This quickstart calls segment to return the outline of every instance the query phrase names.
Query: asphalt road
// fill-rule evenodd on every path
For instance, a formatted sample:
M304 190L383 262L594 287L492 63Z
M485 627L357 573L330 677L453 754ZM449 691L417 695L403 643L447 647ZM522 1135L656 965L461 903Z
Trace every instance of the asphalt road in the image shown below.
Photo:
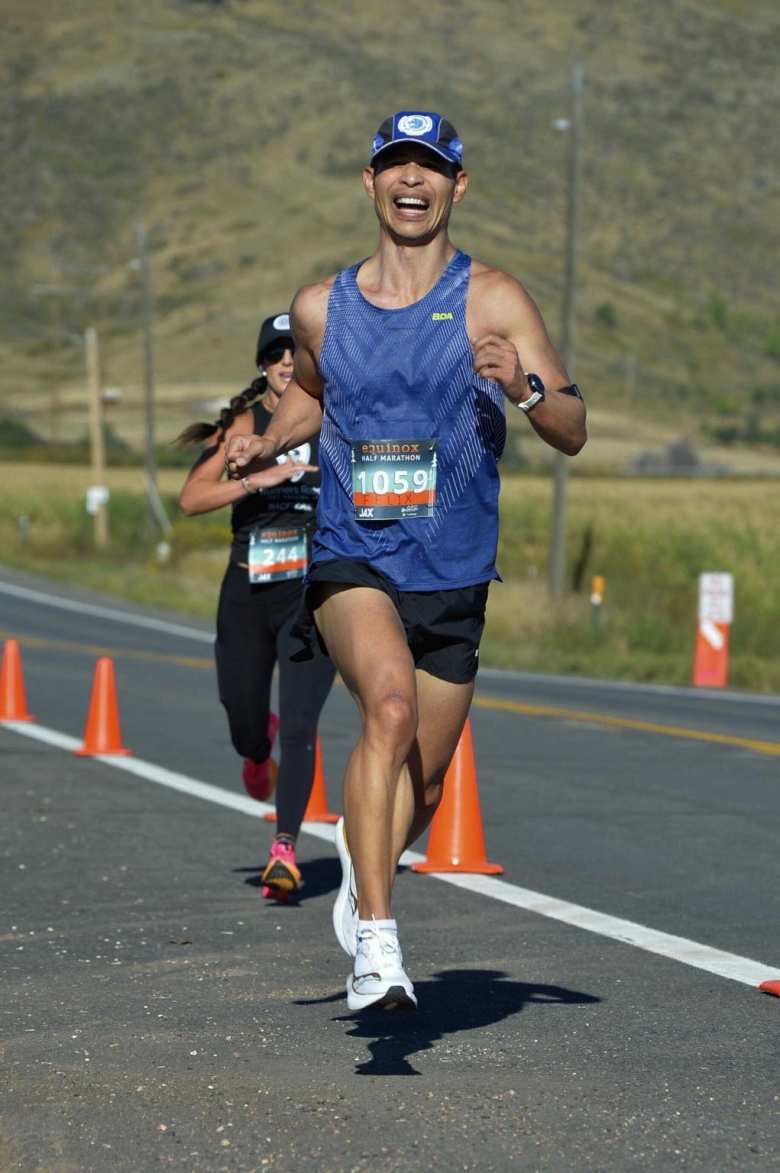
M421 1006L416 1016L349 1015L343 995L346 962L332 937L328 915L339 872L330 845L302 836L306 897L293 909L262 904L257 875L270 833L258 820L41 744L0 726L3 1094L0 1098L0 1169L142 1169L178 1164L194 1170L472 1170L774 1169L780 1160L780 1082L777 1053L780 1001L700 969L407 872L398 878L396 915ZM780 976L778 841L780 830L780 757L754 745L780 741L780 705L770 700L483 672L472 716L489 855L504 865L507 881L762 962ZM95 656L105 651L115 658L124 739L138 757L239 793L238 771L216 698L207 626L4 571L0 575L0 634L21 639L29 706L41 724L76 737L82 734ZM350 699L335 687L321 726L331 804L338 806L338 779L357 727ZM187 627L199 637L54 607L1 590L4 584Z

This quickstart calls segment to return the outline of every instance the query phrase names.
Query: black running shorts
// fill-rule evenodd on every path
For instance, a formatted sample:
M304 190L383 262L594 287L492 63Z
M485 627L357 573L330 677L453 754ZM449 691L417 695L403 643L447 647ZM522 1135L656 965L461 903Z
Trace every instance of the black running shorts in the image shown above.
M478 668L478 652L485 621L485 610L489 586L487 582L461 588L422 592L398 590L385 575L365 563L344 558L314 563L309 569L307 585L299 614L291 634L302 641L304 648L293 656L294 660L310 658L315 638L324 649L312 615L319 605L325 585L335 583L380 589L391 599L402 621L415 667L443 680L455 683L467 683L473 680Z

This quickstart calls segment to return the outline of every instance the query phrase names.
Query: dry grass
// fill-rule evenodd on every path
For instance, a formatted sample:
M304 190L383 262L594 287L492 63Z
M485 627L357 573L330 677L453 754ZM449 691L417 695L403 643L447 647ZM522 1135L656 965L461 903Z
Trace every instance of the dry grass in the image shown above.
M569 479L568 510L571 524L575 526L589 520L611 524L656 521L660 524L678 523L695 531L705 531L714 524L734 525L735 529L747 525L764 530L769 535L776 531L778 495L774 485L759 481L723 479L621 478L573 477ZM502 503L518 505L530 500L536 508L543 508L551 498L551 479L535 477L504 477L502 483Z
M40 502L40 498L53 497L74 500L83 496L88 486L93 483L91 468L77 465L20 462L16 463L0 463L0 474L6 487L4 512L8 511L9 503L18 501L20 507L25 502ZM139 494L145 492L145 475L143 469L135 467L106 468L105 482L112 492L122 491ZM184 479L184 471L177 469L160 469L158 475L158 486L161 493L178 494Z
M551 605L546 587L552 482L545 476L504 477L499 565L505 581L492 587L482 659L485 664L668 682L688 681L696 618L698 573L709 570L731 570L736 581L736 618L732 634L731 682L739 687L780 691L780 549L775 496L763 482L571 478L568 502L568 567L570 576L590 529L591 550L579 593L569 592L561 604ZM112 547L103 554L94 550L91 519L84 512L83 493L91 478L87 469L23 464L4 466L9 487L0 506L0 540L4 561L144 603L212 616L227 555L229 533L227 512L190 519L178 516L173 495L168 500L174 524L171 562L161 566L155 555L156 535L148 532L140 470L110 469ZM597 572L606 576L605 625L598 637L592 632L588 594L590 577ZM176 494L182 477L177 470L164 470L160 479L165 492ZM29 518L29 533L24 541L17 522L21 513Z

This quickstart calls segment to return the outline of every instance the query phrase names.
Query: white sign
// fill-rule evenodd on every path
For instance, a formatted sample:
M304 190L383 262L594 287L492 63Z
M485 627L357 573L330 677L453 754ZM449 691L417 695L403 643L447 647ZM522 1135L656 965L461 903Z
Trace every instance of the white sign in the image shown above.
M98 485L88 487L86 491L86 499L85 504L86 510L90 515L95 515L100 507L107 504L109 497L109 491L107 487Z
M699 575L699 623L718 623L731 624L733 620L733 607L734 595L733 576L729 573L714 573L710 572Z

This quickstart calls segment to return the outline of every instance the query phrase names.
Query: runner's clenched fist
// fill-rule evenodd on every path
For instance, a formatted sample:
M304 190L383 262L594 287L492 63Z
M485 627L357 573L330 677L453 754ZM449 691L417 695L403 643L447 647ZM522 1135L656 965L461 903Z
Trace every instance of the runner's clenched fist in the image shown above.
M225 462L228 476L233 479L240 479L246 466L253 462L257 462L258 467L263 462L271 463L275 459L278 450L272 441L265 436L249 435L236 435L231 438L226 448Z
M474 359L474 370L481 376L498 382L509 400L515 403L528 398L529 392L527 380L516 348L512 342L496 334L485 334L472 344Z

